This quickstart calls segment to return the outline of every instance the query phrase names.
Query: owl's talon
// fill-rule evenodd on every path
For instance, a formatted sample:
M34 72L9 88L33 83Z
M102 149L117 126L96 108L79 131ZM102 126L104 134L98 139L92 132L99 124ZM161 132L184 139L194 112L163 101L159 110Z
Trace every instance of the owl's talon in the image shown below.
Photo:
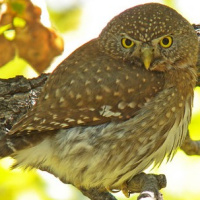
M125 197L129 198L130 197L130 193L128 189L128 186L126 182L125 182L121 185L121 189L122 193L126 196Z
M122 193L126 196L125 197L129 198L130 197L130 193L132 193L128 190L128 186L126 182L125 182L121 185L121 189ZM106 190L111 193L116 193L120 191L121 190L113 189L109 188L111 187L106 187Z
M106 190L111 193L116 193L120 192L120 190L114 189L109 188L111 187L106 187Z

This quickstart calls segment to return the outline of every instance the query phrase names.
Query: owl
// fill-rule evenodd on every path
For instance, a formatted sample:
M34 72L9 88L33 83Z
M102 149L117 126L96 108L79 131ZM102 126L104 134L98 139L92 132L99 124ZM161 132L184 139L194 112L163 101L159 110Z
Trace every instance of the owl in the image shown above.
M60 178L63 182L71 184L80 189L88 190L96 187L100 191L119 189L121 188L126 196L129 192L126 186L133 177L140 173L152 164L160 164L166 156L172 158L176 149L180 146L186 136L191 117L193 97L193 89L196 83L197 72L196 67L198 48L198 41L196 33L188 21L174 10L164 5L155 3L139 5L126 10L112 19L102 31L98 37L86 43L76 50L60 64L50 76L45 85L37 102L13 127L0 142L0 158L10 156L15 159L14 167L33 168L38 168L49 172Z

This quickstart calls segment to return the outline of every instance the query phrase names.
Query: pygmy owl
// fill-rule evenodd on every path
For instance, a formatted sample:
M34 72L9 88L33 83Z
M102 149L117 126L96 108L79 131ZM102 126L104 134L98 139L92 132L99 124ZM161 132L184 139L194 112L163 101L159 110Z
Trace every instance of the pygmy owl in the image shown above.
M196 81L196 67L198 47L197 36L192 26L179 14L174 10L166 6L155 3L150 3L128 9L112 19L102 31L99 36L80 47L62 62L51 75L46 83L36 104L15 124L11 130L0 142L0 157L12 156L16 161L15 167L21 166L26 168L31 167L46 170L59 178L66 183L72 184L78 188L98 188L99 190L119 188L123 185L125 195L124 183L128 184L129 180L152 164L160 164L165 156L172 157L174 152L185 138L190 120L193 97L193 91Z

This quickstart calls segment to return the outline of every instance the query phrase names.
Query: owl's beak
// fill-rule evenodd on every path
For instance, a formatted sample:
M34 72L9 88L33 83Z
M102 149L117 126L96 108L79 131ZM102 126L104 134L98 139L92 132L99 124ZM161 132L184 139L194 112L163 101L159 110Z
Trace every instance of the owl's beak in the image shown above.
M148 70L150 66L153 59L153 48L149 46L145 46L141 48L141 57L143 62L146 69Z

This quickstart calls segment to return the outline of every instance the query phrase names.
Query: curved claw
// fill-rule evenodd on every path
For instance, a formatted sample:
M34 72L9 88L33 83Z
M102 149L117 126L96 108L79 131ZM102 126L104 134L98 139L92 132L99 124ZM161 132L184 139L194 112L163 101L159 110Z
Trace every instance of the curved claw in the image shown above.
M129 198L130 196L130 191L128 189L128 185L125 181L121 186L121 190L115 189L111 189L110 187L106 187L106 190L111 193L116 193L122 191L122 192L125 196L125 197Z
M116 193L120 192L120 190L114 189L109 188L111 187L106 187L106 190L111 193Z
M125 197L129 198L130 196L130 191L128 190L128 186L127 182L124 182L121 186L121 190L125 196Z

